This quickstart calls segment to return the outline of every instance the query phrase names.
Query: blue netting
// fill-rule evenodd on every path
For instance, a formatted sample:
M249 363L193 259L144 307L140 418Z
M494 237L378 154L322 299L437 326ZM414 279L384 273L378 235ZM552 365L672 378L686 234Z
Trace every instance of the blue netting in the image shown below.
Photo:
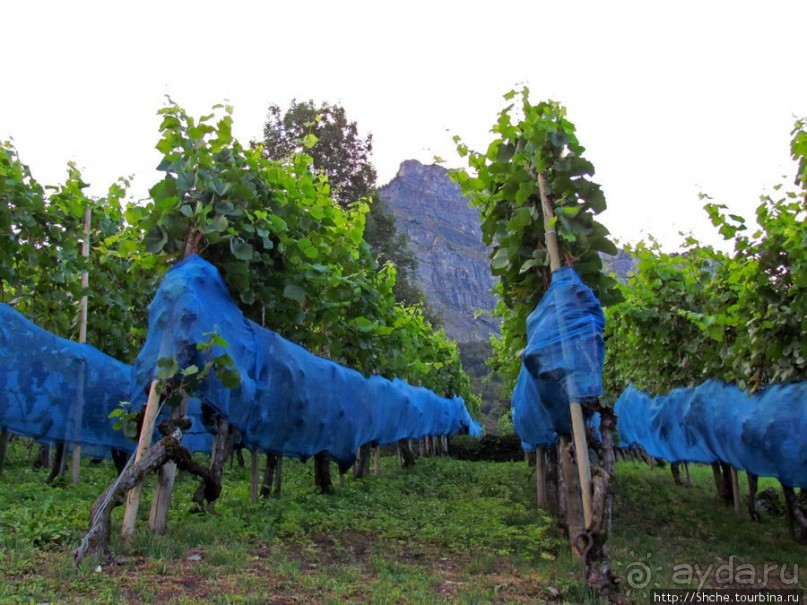
M102 353L91 346L62 339L38 327L8 306L0 304L0 427L45 443L66 442L89 446L82 452L91 455L106 453L111 446L131 450L134 446L121 432L112 430L109 413L128 397L130 367Z
M652 397L632 386L628 387L616 403L619 439L623 446L640 445L652 456L668 460L708 463L719 461L760 476L776 477L786 485L807 488L807 382L774 385L750 395L734 386L710 380L696 387L676 389L665 395Z
M604 357L604 343L603 339L604 317L599 301L571 267L553 272L550 287L527 320L527 346L523 355L523 363L512 398L514 428L521 438L523 447L527 450L555 443L558 434L571 434L570 400L584 401L602 394L601 374Z
M199 257L193 256L175 266L165 277L149 309L149 329L146 342L133 367L132 402L142 404L155 373L157 359L175 356L181 368L193 364L200 367L209 360L195 347L215 331L229 343L226 353L233 358L242 380L239 389L227 389L216 379L206 381L199 396L240 430L245 445L285 456L306 458L325 450L344 468L354 463L357 447L369 442L388 444L404 438L454 434L467 427L473 435L482 431L471 418L461 398L443 398L426 389L412 386L400 380L390 381L378 376L365 377L358 372L317 356L246 319L232 300L217 270ZM210 354L214 356L226 352L214 347Z

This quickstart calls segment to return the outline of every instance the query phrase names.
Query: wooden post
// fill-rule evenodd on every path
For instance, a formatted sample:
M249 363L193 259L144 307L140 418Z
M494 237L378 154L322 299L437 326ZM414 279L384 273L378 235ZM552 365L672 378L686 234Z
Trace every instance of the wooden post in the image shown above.
M574 545L577 536L586 528L583 524L585 519L585 514L582 510L579 486L579 472L575 474L574 463L570 450L570 439L566 436L561 436L558 443L560 468L565 496L565 509L568 535L572 545L572 551L575 556L582 558L581 553L577 551Z
M157 392L157 381L155 380L151 383L140 436L135 455L135 462L139 461L149 449L156 419L159 409L160 398ZM121 533L123 540L128 542L133 538L142 489L142 481L140 481L128 492Z
M370 475L370 461L372 446L373 445L369 442L360 446L356 453L357 459L353 467L354 477L357 478L364 478Z
M543 447L538 447L535 452L536 458L536 503L538 508L546 508L547 504L546 483L546 463L544 449Z
M739 486L738 473L736 469L732 467L731 470L731 475L732 495L735 512L739 517L741 514L741 510L742 506L741 503Z
M591 498L591 472L581 402L572 400L570 404L570 410L580 488L582 499L584 522L584 529L591 528L592 519ZM560 255L554 219L554 213L552 205L546 193L546 185L544 175L538 174L539 195L541 199L544 216L547 249L550 259L550 268L553 273L560 268Z
M758 487L758 476L752 473L746 472L749 490L748 503L748 511L750 518L754 521L759 521L760 519L759 513L756 511L755 500Z
M89 285L89 277L86 267L81 276L81 286L83 292L80 303L80 316L78 342L82 344L86 343L88 311L88 300L87 289ZM87 205L84 216L84 239L82 245L82 257L89 260L91 223L91 208ZM84 401L84 379L87 369L83 369L79 387L81 391L77 397L78 403L82 407L74 411L76 425L79 431L81 426ZM72 484L77 484L79 480L81 449L80 444L75 443L73 448L72 467Z
M176 462L168 462L158 470L158 476L154 489L149 518L149 526L153 533L164 536L167 530L167 517L177 470ZM188 399L185 395L178 407L171 412L171 419L177 419L187 415Z
M260 472L259 468L260 454L259 450L254 446L251 451L251 472L250 495L250 500L254 502L258 497L259 490Z

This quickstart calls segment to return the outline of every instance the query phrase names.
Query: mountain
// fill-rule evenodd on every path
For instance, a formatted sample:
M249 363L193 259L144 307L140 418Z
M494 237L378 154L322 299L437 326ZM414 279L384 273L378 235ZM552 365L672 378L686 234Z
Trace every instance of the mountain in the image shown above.
M411 249L418 261L416 283L425 294L432 310L439 316L448 335L460 343L488 342L490 333L498 334L497 323L489 314L474 318L476 311L488 312L494 308L496 300L491 292L494 282L490 272L488 247L482 243L479 213L462 194L458 185L451 180L447 170L437 165L425 165L415 160L406 160L400 165L397 175L379 190L380 197L395 217L397 229L407 234ZM625 284L628 274L637 269L636 260L622 250L615 256L602 254L604 270L614 273L617 279Z
M447 170L437 165L424 165L415 160L406 160L401 164L396 176L379 190L380 197L395 217L398 230L407 234L411 248L418 261L416 283L425 293L429 307L441 318L444 329L450 337L460 342L487 342L491 333L498 333L497 323L489 314L473 317L477 311L488 312L494 308L496 300L491 291L494 284L490 271L488 249L481 241L479 210L470 206L457 184L451 180Z

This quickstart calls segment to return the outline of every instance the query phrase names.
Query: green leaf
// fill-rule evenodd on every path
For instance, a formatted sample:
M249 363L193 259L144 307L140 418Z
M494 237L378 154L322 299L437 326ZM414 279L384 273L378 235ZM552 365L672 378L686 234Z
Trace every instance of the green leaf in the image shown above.
M216 374L217 378L222 382L223 386L229 389L236 389L240 387L241 383L241 378L240 374L235 368L227 368L217 369Z
M161 380L168 380L174 377L179 370L177 361L175 357L163 357L157 360L157 377Z
M496 270L500 270L504 269L510 265L508 250L505 248L501 248L496 251L491 261L491 265L492 269Z
M540 267L544 265L545 259L533 259L528 260L524 263L522 265L519 272L521 274L527 273L527 272L536 267Z
M253 246L240 238L232 238L230 241L230 248L233 255L238 259L244 261L250 261L253 257Z
M305 290L301 287L295 284L289 284L285 286L283 293L284 297L288 298L295 301L302 306L305 302L306 294Z
M160 254L168 241L167 233L161 227L155 227L149 230L144 240L144 243L147 251L153 254Z
M518 190L515 196L515 200L518 205L523 205L535 192L535 184L531 181L524 181L519 184Z
M366 318L366 317L361 316L351 321L352 325L359 331L365 333L370 332L374 330L378 324L377 323Z
M205 222L200 228L200 232L206 235L217 233L223 233L229 228L229 221L226 216L218 215Z
M518 231L531 224L532 220L531 209L527 207L521 207L523 208L518 208L507 224L506 228L508 232L513 232Z

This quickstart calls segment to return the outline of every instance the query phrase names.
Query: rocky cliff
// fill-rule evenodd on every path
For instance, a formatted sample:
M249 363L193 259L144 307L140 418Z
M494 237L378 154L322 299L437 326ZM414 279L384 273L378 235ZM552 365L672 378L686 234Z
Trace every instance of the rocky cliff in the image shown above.
M482 243L478 210L469 206L458 185L451 181L446 169L436 165L424 165L414 159L402 163L396 176L386 185L380 188L380 196L395 217L397 228L408 235L410 246L418 260L417 283L426 294L428 303L435 313L439 315L448 335L459 342L488 341L489 334L497 331L496 321L487 314L474 319L476 311L491 311L497 302L491 292L494 283L490 272L487 246Z

